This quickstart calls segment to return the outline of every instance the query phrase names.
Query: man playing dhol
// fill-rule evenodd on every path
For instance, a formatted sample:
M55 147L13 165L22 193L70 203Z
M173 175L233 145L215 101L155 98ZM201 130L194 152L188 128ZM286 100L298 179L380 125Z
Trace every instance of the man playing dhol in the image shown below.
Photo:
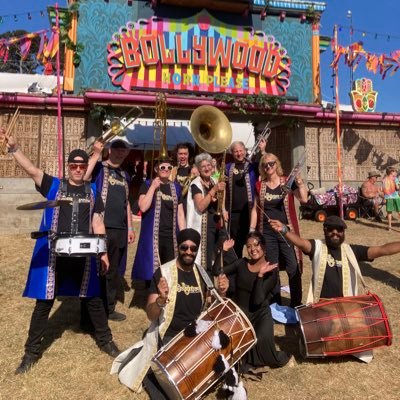
M133 346L122 353L115 360L112 367L111 374L118 373L120 382L135 392L141 392L142 384L151 397L158 400L166 398L160 390L150 369L150 361L160 347L166 344L182 330L199 316L205 303L205 286L199 272L199 266L194 263L200 242L200 234L193 229L183 229L177 236L179 254L177 258L161 266L155 272L151 283L146 312L151 324L144 338Z
M365 261L372 261L379 257L392 255L400 252L400 241L377 246L349 245L345 243L345 230L348 226L340 217L332 215L327 218L323 225L324 237L324 241L311 239L312 240L303 239L295 233L288 230L288 227L277 220L270 220L271 227L276 231L280 232L294 245L298 247L303 253L309 256L312 262L312 272L310 288L307 299L307 303L311 303L318 302L320 298L331 298L347 296L355 296L359 294L359 283L364 281L358 263ZM362 353L357 353L357 357L366 363L372 360L372 351L367 351Z

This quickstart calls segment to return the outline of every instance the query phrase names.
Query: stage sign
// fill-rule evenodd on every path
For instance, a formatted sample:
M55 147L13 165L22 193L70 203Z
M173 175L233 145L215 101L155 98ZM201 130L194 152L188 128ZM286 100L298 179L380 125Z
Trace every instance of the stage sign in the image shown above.
M254 32L251 27L247 28L223 24L204 11L188 19L176 20L155 17L129 22L115 33L108 45L108 73L114 85L126 91L138 89L162 89L174 91L181 91L215 93L250 94L264 93L270 95L284 96L290 84L290 59L287 52L273 36L260 31Z
M366 78L357 79L354 83L354 90L351 91L351 94L353 110L357 112L374 112L376 107L376 101L378 93L379 92L373 91L373 85L371 80Z

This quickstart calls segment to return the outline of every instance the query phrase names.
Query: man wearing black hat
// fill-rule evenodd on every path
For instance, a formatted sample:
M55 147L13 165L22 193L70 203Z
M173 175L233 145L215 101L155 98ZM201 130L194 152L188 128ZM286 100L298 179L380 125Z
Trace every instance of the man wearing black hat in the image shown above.
M323 225L324 240L304 239L289 230L287 226L276 220L271 220L270 224L274 230L283 234L287 240L299 248L302 252L310 257L312 264L312 273L309 291L306 304L318 302L321 298L330 298L360 295L359 286L360 282L365 286L358 262L366 261L370 262L379 257L392 255L400 252L400 241L388 243L380 246L349 245L345 243L345 230L348 226L340 217L332 215L327 218ZM365 351L354 355L367 363L372 360L372 351Z
M99 141L96 141L93 147L93 154L89 161L88 169L85 175L85 180L89 180L92 176L92 181L95 182L100 193L104 204L104 220L108 241L108 255L110 263L110 267L105 277L108 314L109 319L115 321L121 321L126 319L126 315L115 310L118 297L122 302L124 293L122 280L126 267L126 259L127 245L134 242L135 236L133 231L131 210L129 200L128 202L130 179L128 173L120 167L128 155L130 151L128 143L120 139L115 139L110 145L108 158L104 161L98 161L105 145Z
M84 234L105 234L105 228L101 214L103 210L103 204L100 197L96 195L96 188L84 183L83 177L87 169L88 155L81 149L72 150L68 158L68 179L60 180L45 173L33 164L21 150L12 136L5 137L5 132L1 129L0 138L5 138L9 154L13 155L15 160L33 180L38 191L49 200L68 200L58 207L45 209L40 229L41 234L36 243L33 254L26 286L24 296L36 299L36 304L32 314L28 337L25 346L25 353L20 366L16 369L17 374L26 373L39 359L41 355L41 344L47 325L49 315L56 296L79 296L82 303L88 311L94 330L94 337L101 350L114 357L120 352L112 340L112 335L108 324L105 310L100 295L100 286L98 272L95 260L88 257L78 257L58 256L55 250L55 243L52 236L60 233L69 235L73 238L74 233ZM100 258L102 271L106 272L109 264L107 254L103 253Z
M365 261L372 261L378 257L392 255L400 252L400 242L392 242L379 246L349 245L345 243L345 229L347 229L347 225L340 217L332 215L327 218L323 225L324 236L325 240L303 239L293 232L289 231L287 226L276 220L271 220L271 225L274 230L280 232L291 242L296 246L305 254L309 256L312 262L312 275L310 288L306 303L318 302L320 298L327 298L358 295L359 291L359 283L362 278L361 272L358 263Z
M181 331L192 322L197 319L203 308L205 300L205 286L200 271L200 267L195 262L196 255L200 244L200 234L193 229L188 228L180 231L177 236L178 248L178 258L162 265L155 272L151 283L146 312L151 324L143 340L126 350L117 357L113 364L111 373L118 373L119 381L135 392L140 392L143 383L151 398L163 399L162 395L157 390L150 368L150 361L159 347L166 344Z

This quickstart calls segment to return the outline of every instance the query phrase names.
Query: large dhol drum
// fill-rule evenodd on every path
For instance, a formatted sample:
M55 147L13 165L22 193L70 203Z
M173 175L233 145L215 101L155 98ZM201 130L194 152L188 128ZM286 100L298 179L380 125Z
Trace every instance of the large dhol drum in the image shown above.
M312 305L301 306L296 309L299 319L304 341L306 357L319 357L338 356L356 353L382 346L389 346L392 342L392 336L388 319L383 304L377 295L369 293L361 296L354 296L326 299Z
M106 243L106 239L105 235L93 234L82 235L82 234L75 235L71 234L61 234L56 235L55 242L55 253L59 256L86 257L84 256L96 256L107 251Z
M223 354L231 367L256 343L256 335L251 323L235 303L228 299L224 299L223 302L214 303L208 310L201 315L199 319L212 322L207 330L194 337L186 337L182 331L165 346L159 350L152 360L152 368L160 384L170 399L198 399L222 376L216 374L213 369L219 354ZM211 345L214 332L217 329L223 330L230 337L230 345L224 349L217 351Z

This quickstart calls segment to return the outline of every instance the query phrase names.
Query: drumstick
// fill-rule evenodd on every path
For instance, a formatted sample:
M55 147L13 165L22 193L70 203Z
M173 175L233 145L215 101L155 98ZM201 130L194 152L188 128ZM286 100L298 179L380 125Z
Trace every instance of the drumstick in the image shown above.
M271 220L270 218L266 213L256 202L256 205L259 209L265 216L267 218L268 224ZM287 245L289 248L290 246L290 245L283 235L280 231L276 232L278 233Z
M11 118L11 119L7 126L4 139L1 146L1 153L3 153L6 147L7 142L10 135L10 133L14 126L16 122L19 115L20 111L19 107L18 107Z

